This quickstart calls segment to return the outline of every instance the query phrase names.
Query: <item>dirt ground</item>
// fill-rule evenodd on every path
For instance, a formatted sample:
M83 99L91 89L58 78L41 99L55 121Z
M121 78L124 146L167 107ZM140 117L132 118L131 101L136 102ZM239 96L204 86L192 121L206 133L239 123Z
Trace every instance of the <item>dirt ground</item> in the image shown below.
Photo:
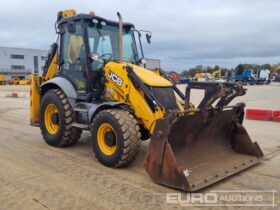
M28 86L0 86L0 209L111 209L186 209L177 204L166 204L167 193L183 193L176 190L157 185L151 181L143 167L144 156L147 150L148 142L143 142L141 153L134 163L123 169L113 169L102 166L95 158L92 149L91 139L88 132L84 132L78 144L70 148L55 148L46 145L40 134L40 128L29 126L29 113ZM236 175L226 179L201 191L205 193L215 190L276 190L275 201L279 209L280 201L280 123L270 122L245 120L245 125L253 141L257 141L265 154L265 158L262 163ZM268 86L249 86L247 95L233 102L245 101L250 108L267 108L280 110L280 84L272 84ZM17 90L22 98L7 98L7 94ZM197 103L202 94L196 90L192 98L193 103ZM234 207L220 207L224 209L234 209ZM257 210L264 207L253 207Z

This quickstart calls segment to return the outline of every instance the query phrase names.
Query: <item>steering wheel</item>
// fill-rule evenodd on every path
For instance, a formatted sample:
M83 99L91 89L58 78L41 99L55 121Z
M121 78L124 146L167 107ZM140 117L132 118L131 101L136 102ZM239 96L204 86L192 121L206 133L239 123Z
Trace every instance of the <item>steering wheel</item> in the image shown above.
M69 61L64 61L63 65L64 67L64 68L68 69L72 64L73 66L73 63Z
M104 53L106 54L102 54L100 57L100 59L105 60L109 60L113 58L113 55L110 53Z
M103 68L106 61L112 59L113 57L114 56L110 53L105 53L103 54L98 56L98 60L93 61L92 64L92 68L96 70L99 69ZM97 55L99 54L97 53L96 53Z

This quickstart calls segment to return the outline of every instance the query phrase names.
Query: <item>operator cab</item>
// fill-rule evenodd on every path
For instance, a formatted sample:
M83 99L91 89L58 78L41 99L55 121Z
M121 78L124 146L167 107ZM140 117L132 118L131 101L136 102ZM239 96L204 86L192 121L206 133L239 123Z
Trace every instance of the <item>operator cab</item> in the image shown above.
M58 75L67 78L73 85L77 91L78 97L82 100L97 99L102 95L104 83L103 78L103 69L107 62L112 61L117 62L119 57L119 34L118 23L104 19L94 15L77 15L69 18L65 18L58 22L58 33L61 34L59 60L59 68ZM139 58L134 33L134 25L127 23L123 23L123 61L135 64L138 64Z

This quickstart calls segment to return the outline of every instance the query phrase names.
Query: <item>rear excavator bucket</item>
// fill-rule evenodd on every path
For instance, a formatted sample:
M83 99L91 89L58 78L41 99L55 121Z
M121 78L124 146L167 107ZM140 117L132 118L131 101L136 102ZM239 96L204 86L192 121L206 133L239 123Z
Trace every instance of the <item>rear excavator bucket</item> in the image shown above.
M238 104L234 106L224 106L223 109L216 107L210 107L203 109L188 110L184 112L175 111L171 112L163 119L157 120L154 132L151 138L144 164L147 171L154 182L171 187L180 189L186 191L195 191L205 187L254 165L262 160L263 154L257 143L253 143L242 123L244 116L244 104Z

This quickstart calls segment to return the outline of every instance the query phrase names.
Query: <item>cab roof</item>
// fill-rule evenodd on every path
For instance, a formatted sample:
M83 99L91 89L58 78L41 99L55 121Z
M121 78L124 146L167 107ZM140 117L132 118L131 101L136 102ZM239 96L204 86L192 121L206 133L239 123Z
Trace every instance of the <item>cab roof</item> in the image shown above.
M116 21L108 20L104 18L94 15L84 14L83 14L79 14L77 15L61 19L62 20L58 21L58 25L59 25L72 21L79 21L84 20L88 21L94 19L98 19L100 21L104 21L109 25L119 26L117 25L120 24ZM134 27L134 25L130 23L125 23L124 21L123 26L126 27Z

